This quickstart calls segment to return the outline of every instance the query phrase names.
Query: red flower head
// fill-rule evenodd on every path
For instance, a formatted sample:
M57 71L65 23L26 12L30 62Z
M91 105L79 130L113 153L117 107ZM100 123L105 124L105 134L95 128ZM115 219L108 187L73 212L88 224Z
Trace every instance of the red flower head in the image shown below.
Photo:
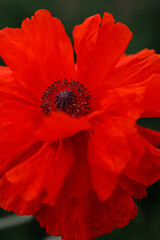
M21 29L12 29L6 28L0 31L0 55L9 67L0 67L0 157L0 205L6 210L11 210L20 215L36 215L42 227L46 227L47 233L55 235L59 235L66 240L89 240L106 233L110 232L115 228L121 228L127 224L136 216L137 208L132 198L142 198L146 196L146 188L160 178L160 151L157 147L160 142L160 133L145 128L139 127L136 123L140 117L160 117L160 56L153 51L145 49L137 54L126 56L124 52L132 36L132 34L125 24L115 23L111 14L105 13L101 22L100 14L88 18L80 25L73 29L74 46L77 57L76 65L74 62L72 46L61 23L57 18L53 18L47 10L40 10L30 19L23 20Z

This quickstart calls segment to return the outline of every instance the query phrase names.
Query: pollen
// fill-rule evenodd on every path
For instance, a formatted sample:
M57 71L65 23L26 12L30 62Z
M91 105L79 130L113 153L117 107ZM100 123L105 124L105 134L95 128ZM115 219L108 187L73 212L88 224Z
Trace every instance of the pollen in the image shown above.
M42 95L42 100L41 107L45 114L48 115L52 112L55 111L62 111L67 113L73 116L74 117L80 117L85 115L89 113L90 107L90 98L89 91L85 88L84 88L82 84L76 81L72 80L69 81L66 79L63 80L61 79L56 82L55 82L50 86L48 86L46 90Z

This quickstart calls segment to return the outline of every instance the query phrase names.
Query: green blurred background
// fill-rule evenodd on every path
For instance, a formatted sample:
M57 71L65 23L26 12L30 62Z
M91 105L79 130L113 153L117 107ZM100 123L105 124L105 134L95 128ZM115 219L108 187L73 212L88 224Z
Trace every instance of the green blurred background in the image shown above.
M102 14L107 11L113 14L115 19L128 25L128 27L133 31L133 38L127 50L127 53L134 53L144 48L155 49L157 53L160 53L160 0L0 0L0 28L9 27L20 27L22 20L27 17L31 17L36 10L44 8L50 10L53 16L60 18L65 27L67 33L72 39L72 31L74 26L81 23L86 17L98 13ZM99 240L105 239L112 240L160 240L160 184L159 182L148 188L148 197L142 200L135 201L139 208L139 212L136 217L129 225L122 229L116 229L111 234L100 237ZM7 217L11 215L0 209L0 240L44 240L46 236L45 230L40 228L39 225L34 218L20 225L7 227L3 227L4 221ZM138 124L140 124L160 131L160 123L159 119L147 119L145 120L141 119ZM3 62L0 58L0 63L3 64Z

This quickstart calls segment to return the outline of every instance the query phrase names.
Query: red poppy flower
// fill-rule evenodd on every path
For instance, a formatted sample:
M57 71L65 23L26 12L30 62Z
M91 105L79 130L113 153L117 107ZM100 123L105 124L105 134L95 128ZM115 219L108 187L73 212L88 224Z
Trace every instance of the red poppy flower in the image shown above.
M0 31L0 55L9 67L0 67L0 157L0 206L6 210L11 210L20 215L32 215L36 214L41 226L46 228L47 233L54 235L59 235L66 240L89 240L106 233L110 232L115 228L121 228L127 224L136 216L137 208L132 198L142 198L146 196L146 188L160 178L160 151L157 147L160 142L160 133L145 128L139 127L136 123L140 117L160 117L160 57L152 50L145 50L129 56L123 54L133 34L126 26L120 23L115 23L111 14L105 13L101 22L100 14L88 18L81 24L73 29L74 46L77 57L76 65L74 62L72 46L61 23L57 18L53 18L47 10L40 10L30 19L23 20L21 29L14 29L6 28Z

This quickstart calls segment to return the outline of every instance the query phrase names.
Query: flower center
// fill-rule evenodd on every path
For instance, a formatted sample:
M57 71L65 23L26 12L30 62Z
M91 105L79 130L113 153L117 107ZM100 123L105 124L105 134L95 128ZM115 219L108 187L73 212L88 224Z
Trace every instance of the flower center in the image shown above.
M62 79L55 82L50 86L48 86L46 90L42 95L42 102L41 107L43 111L44 111L46 115L50 114L52 111L56 111L59 110L67 113L75 117L80 117L87 114L89 109L90 109L89 104L90 97L89 93L86 88L82 87L84 86L78 82L73 81L73 80L69 81L65 79L63 81Z
M64 111L65 111L66 108L69 108L69 106L74 104L75 102L76 104L76 98L75 94L71 91L65 90L63 93L62 91L57 95L56 95L54 103L56 104L56 107Z

